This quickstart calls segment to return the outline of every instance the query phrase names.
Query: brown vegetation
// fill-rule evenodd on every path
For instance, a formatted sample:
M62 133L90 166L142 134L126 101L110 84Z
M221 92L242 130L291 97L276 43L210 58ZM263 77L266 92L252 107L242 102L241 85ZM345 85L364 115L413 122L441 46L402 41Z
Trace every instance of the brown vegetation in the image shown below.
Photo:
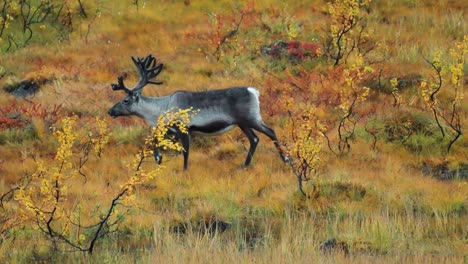
M466 224L468 219L466 174L468 150L464 135L467 130L466 76L467 24L465 1L364 1L342 0L328 4L324 1L217 1L83 1L66 1L37 17L22 30L20 9L0 5L0 94L0 262L95 262L200 263L421 262L464 262L468 250ZM134 159L145 147L149 127L136 117L110 119L106 111L124 96L109 87L116 77L125 74L129 84L138 81L129 56L143 56L154 54L166 66L160 76L164 84L145 88L145 96L161 96L182 89L195 91L245 85L258 87L264 120L273 127L294 161L289 165L281 162L272 144L262 135L252 166L244 170L241 166L248 147L248 140L237 130L216 138L193 138L190 170L182 171L182 158L177 151L167 152L161 168L151 159ZM69 168L62 171L58 152L63 143L56 133L64 128L64 117L76 118L76 137L69 145ZM35 81L38 86L33 95L18 97L8 92L23 81ZM48 180L61 185L53 190L64 190L54 201L43 199ZM55 215L49 223L40 221L32 214ZM92 256L75 251L87 251L94 235ZM21 186L35 187L36 195L24 191ZM84 227L103 222L99 230ZM120 195L130 182L137 183L127 191ZM443 168L447 179L438 176ZM7 6L19 1L4 1ZM53 4L61 1L38 1Z

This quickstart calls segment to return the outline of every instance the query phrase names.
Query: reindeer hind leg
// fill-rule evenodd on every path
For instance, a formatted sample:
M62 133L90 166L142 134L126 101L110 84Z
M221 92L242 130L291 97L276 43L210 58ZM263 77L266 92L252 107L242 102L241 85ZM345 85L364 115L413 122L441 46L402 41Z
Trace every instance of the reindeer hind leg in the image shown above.
M258 137L251 128L246 127L242 126L239 126L244 133L247 137L248 138L250 143L250 147L244 165L246 167L250 165L251 161L252 158L254 154L259 141L259 139Z
M258 131L266 135L273 141L276 148L281 158L284 162L289 162L290 158L285 155L279 143L278 139L274 130L261 121L260 124L256 124L253 128Z

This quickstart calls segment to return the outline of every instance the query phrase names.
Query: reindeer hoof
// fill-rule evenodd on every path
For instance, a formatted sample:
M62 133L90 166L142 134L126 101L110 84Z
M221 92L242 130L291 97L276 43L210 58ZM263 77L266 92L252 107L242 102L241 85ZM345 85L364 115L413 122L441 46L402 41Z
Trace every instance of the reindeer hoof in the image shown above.
M158 153L156 154L155 152L154 157L156 162L160 165L162 162L162 155Z

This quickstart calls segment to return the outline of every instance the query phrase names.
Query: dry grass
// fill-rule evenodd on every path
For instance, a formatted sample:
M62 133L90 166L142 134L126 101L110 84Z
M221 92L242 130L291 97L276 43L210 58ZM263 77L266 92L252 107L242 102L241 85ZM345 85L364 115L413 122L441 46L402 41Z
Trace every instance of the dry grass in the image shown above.
M139 207L131 211L120 233L102 240L93 256L74 253L54 253L49 250L47 241L31 227L10 231L13 238L0 241L0 262L91 262L232 263L401 263L464 263L467 256L467 180L441 181L422 174L419 164L428 157L417 156L400 145L380 139L377 150L372 150L368 142L358 138L349 156L338 158L324 149L325 170L313 182L319 187L314 190L309 182L304 188L313 197L307 200L297 192L295 178L288 166L281 162L271 141L262 134L252 166L246 169L242 168L248 144L239 130L220 137L194 140L188 171L182 171L182 156L165 156L163 173L137 193ZM145 88L145 95L160 96L180 89L201 90L248 84L259 87L263 96L267 95L262 59L241 58L234 63L226 58L217 61L210 55L213 48L205 38L214 29L206 13L218 13L227 17L235 13L242 4L233 4L229 1L191 1L187 6L181 1L146 2L147 6L138 10L119 1L109 1L101 17L91 27L87 43L77 29L69 42L30 46L12 53L2 54L1 66L7 69L7 75L0 80L2 85L42 75L49 80L31 100L45 105L62 104L64 113L77 113L84 127L96 117L104 117L112 127L111 145L103 152L103 158L90 161L85 169L87 178L77 178L70 185L70 202L85 201L90 212L98 203L108 204L118 188L130 175L126 167L143 143L147 125L135 118L109 119L106 110L122 98L123 94L111 91L109 86L122 72L129 73L128 83L138 80L129 56L155 54L167 67L161 75L165 85ZM427 66L421 56L435 47L446 50L454 39L466 34L466 4L462 1L439 1L435 7L424 1L402 1L375 1L370 24L382 45L387 48L388 58L383 67L392 74L427 73ZM36 120L34 124L40 133L27 140L26 130L0 130L8 140L0 145L0 193L5 192L20 176L35 171L33 156L51 160L56 144L45 123ZM308 36L318 35L326 7L323 2L286 3L272 0L254 4L263 21L274 23L286 17L303 22L301 41L309 41ZM320 244L330 236L346 243L351 253L321 254ZM284 126L284 116L265 116L266 122L273 126L283 140L290 135ZM456 144L448 160L466 164L466 142ZM231 226L224 232L209 233L204 225L211 219L222 220ZM245 37L250 50L259 50L262 44L271 44L270 40ZM0 99L0 107L15 103L28 106L28 102L4 94ZM332 81L321 83L313 81L311 86L321 92L337 88ZM395 111L382 95L375 97L385 111ZM186 229L183 234L173 231L181 225ZM251 31L263 36L264 32L252 26ZM146 168L156 168L156 164L147 161ZM268 112L275 105L262 105ZM198 38L190 37L196 31Z

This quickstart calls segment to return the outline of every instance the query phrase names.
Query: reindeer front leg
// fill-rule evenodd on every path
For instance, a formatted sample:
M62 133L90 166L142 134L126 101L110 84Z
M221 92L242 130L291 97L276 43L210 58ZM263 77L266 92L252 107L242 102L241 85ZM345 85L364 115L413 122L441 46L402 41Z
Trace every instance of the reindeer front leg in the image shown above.
M162 155L160 151L160 148L156 146L155 146L153 150L153 154L156 162L160 165L162 162Z
M155 145L153 151L153 155L155 159L156 162L160 165L162 162L163 157L161 153L161 148L159 147L157 142L155 142ZM178 131L174 128L169 128L168 135L167 133L166 137L170 136L174 136L175 137L174 141L177 141L178 139Z
M178 137L180 138L182 145L183 149L184 165L184 170L187 170L188 166L189 149L190 141L190 137L188 133L179 133Z
M183 148L182 153L183 151L184 163L184 169L185 171L188 167L188 162L189 150L190 138L189 134L180 132L177 128L171 127L168 131L166 137L170 137L173 141L179 141L180 139ZM156 162L161 165L162 159L161 148L156 146L155 145L153 152L154 157Z

